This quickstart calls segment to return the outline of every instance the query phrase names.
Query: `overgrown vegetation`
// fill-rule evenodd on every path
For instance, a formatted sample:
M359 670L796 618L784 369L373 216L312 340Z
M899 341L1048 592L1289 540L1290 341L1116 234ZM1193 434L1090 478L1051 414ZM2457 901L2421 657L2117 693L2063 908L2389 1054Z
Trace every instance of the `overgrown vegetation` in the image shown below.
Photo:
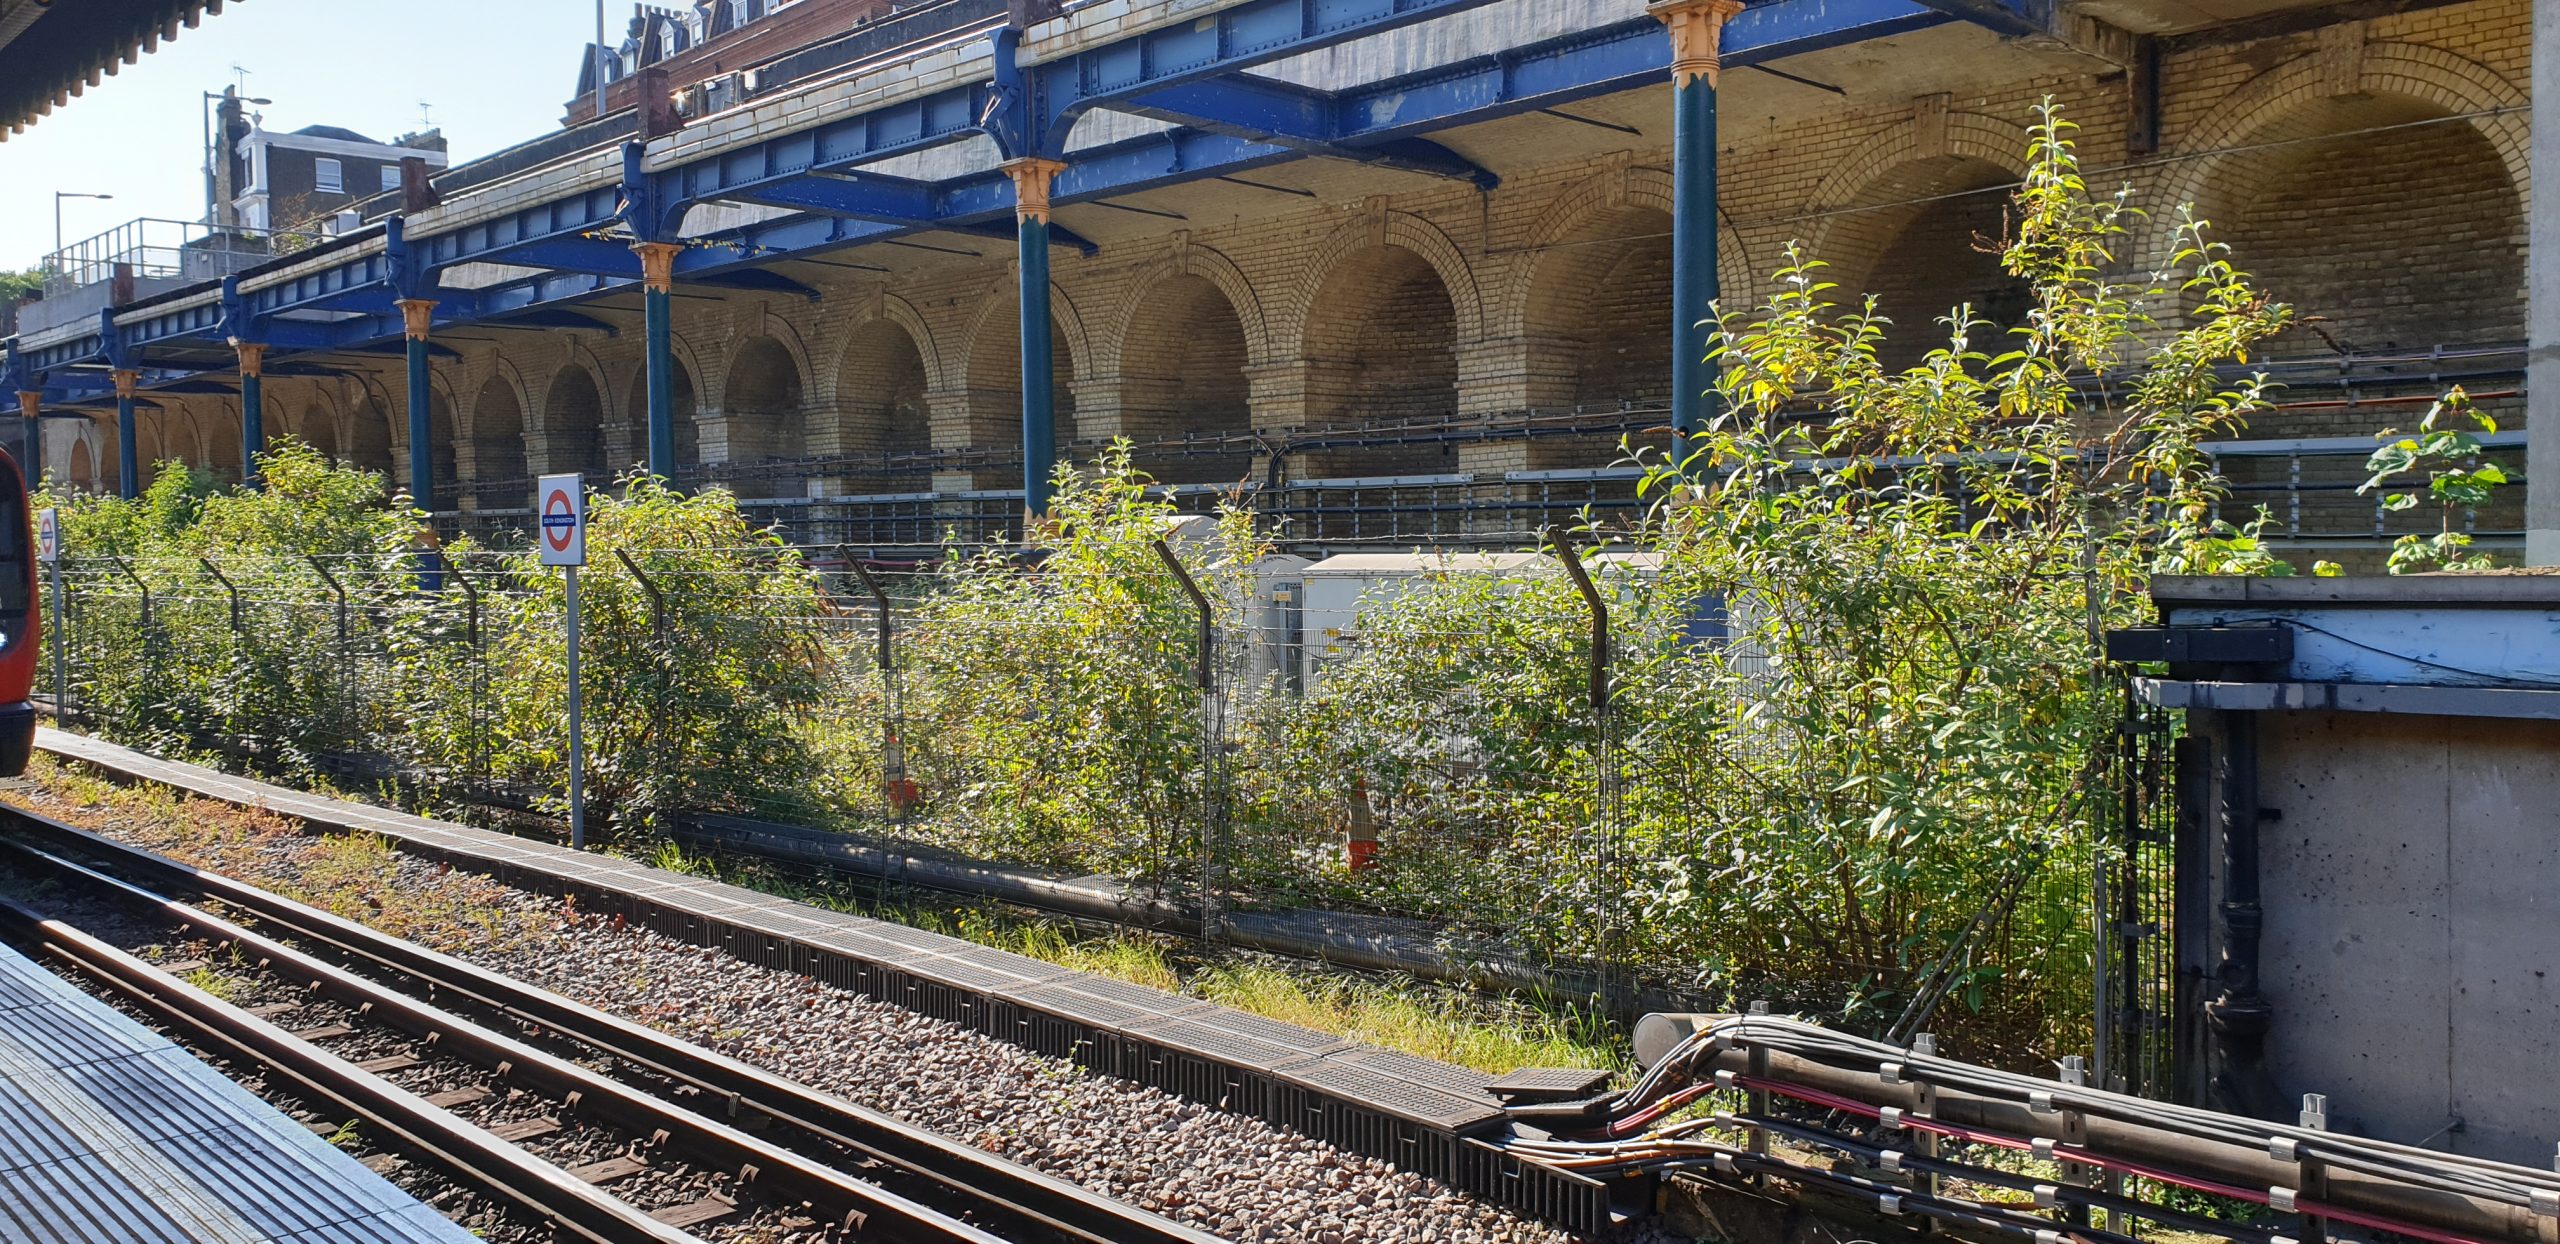
M1960 306L1937 325L1944 343L1908 369L1880 361L1891 323L1832 288L1817 257L1791 250L1767 305L1724 313L1715 335L1721 417L1676 453L1642 452L1644 511L1631 522L1577 533L1615 621L1607 710L1589 704L1587 610L1564 574L1441 575L1364 610L1355 647L1305 696L1247 683L1252 566L1270 538L1241 510L1183 548L1224 639L1211 695L1195 684L1194 605L1152 546L1173 516L1119 452L1060 475L1054 522L1020 550L954 550L902 608L894 668L873 660L870 624L720 490L682 498L642 480L595 501L586 587L589 786L600 818L641 834L669 811L749 811L1064 871L1106 873L1221 907L1305 904L1426 918L1456 953L1640 965L1645 981L1728 1003L1763 997L1872 1029L1958 1007L1951 1049L2019 1065L2086 1046L2087 887L2120 693L2098 662L2094 631L2130 619L2146 574L2289 574L2254 521L2219 520L2226 490L2200 445L2235 434L2267 395L2246 364L2290 319L2183 210L2157 223L2084 183L2065 118L2043 112L2001 263L2033 293L2023 323L1992 325ZM403 791L515 793L554 809L563 774L560 579L524 555L455 550L478 592L421 590L411 514L366 477L286 445L265 462L266 493L223 492L171 471L138 503L64 499L73 550L126 556L134 573L85 581L79 629L100 720L121 736L312 770L338 752L388 758ZM2449 513L2502 481L2476 464L2475 414L2459 393L2375 457L2373 488L2414 473ZM193 558L204 553L255 600L286 599L301 625L230 624ZM2135 279L2118 259L2134 229L2174 235L2175 271ZM2452 525L2394 554L2394 568L2473 564ZM1342 840L1355 823L1376 830L1377 866L1353 869ZM147 626L131 578L160 593ZM337 589L301 557L349 568Z

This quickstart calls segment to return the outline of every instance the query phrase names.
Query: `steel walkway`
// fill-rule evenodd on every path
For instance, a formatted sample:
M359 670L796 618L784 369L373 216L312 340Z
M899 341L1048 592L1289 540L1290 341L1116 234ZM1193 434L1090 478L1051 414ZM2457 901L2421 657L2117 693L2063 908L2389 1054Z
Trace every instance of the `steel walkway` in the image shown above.
M468 1244L474 1237L164 1038L63 981L15 950L0 945L0 1242L7 1244L406 1244Z

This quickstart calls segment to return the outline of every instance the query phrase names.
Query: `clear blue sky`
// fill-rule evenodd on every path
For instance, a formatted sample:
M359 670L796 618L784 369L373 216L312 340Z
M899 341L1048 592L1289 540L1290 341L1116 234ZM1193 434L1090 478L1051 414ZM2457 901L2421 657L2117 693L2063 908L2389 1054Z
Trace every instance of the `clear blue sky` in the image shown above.
M75 241L139 216L194 220L203 217L201 93L233 83L232 65L249 70L244 94L275 101L260 111L273 131L330 123L383 140L418 128L423 99L459 162L555 129L595 26L595 0L231 0L222 11L0 144L0 270L32 267L53 248L53 191L111 192L114 201L65 200L64 236ZM631 12L628 0L607 5L616 39Z

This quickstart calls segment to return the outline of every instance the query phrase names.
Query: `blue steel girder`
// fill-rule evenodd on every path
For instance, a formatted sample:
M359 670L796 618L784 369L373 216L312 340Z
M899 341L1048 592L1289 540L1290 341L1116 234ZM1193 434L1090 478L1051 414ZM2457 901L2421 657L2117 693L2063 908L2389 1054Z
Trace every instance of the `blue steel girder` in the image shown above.
M1669 42L1652 19L1637 19L1337 93L1308 92L1237 73L1246 66L1475 6L1485 0L1261 0L1179 29L1135 38L1152 50L1127 67L1112 46L1034 68L1050 84L1073 82L1075 110L1133 102L1133 110L1210 111L1192 86L1216 78L1235 95L1214 120L1229 133L1194 125L1078 151L1054 186L1055 201L1067 205L1303 159L1309 135L1326 134L1345 147L1369 147L1662 81L1668 74ZM367 348L400 335L389 301L405 287L439 301L438 323L455 325L584 301L637 287L638 266L623 237L605 235L622 221L623 187L591 187L446 233L402 241L243 292L253 314L269 325L296 311L354 311L357 319L297 322L278 350ZM712 198L750 198L754 192L966 136L977 129L992 86L980 82L848 118L645 177L666 213ZM705 280L770 261L941 229L1000 223L1013 209L1010 181L993 170L930 186L932 220L877 220L822 213L796 214L729 230L678 256L677 279ZM1904 0L1772 0L1746 8L1725 31L1726 63L1739 66L1954 21L1940 6ZM220 306L205 300L126 326L136 344L211 340L220 327ZM468 262L510 263L552 270L468 293L432 288L436 271ZM88 336L27 354L36 372L103 358L107 344ZM1313 16L1288 38L1255 24L1282 10ZM855 179L866 191L912 193L889 181ZM1283 141L1263 141L1234 132L1258 128Z
M993 94L992 83L981 82L948 88L645 175L644 194L629 197L643 205L632 212L643 219L627 221L636 234L670 238L685 211L697 203L721 200L754 201L750 196L761 187L795 180L811 173L835 172L963 139L978 132Z
M1337 98L1329 93L1241 73L1177 84L1115 101L1111 109L1280 146L1308 155L1334 158L1465 181L1487 190L1499 187L1498 175L1438 145L1419 138L1392 138L1374 146L1346 143Z
M1056 155L1079 116L1095 107L1115 107L1123 99L1237 71L1485 6L1494 0L1248 0L1192 21L1177 23L1044 62L1028 70L1030 126L1026 135L1038 150L1008 150L1009 154Z
M345 309L352 298L377 296L385 303L397 296L392 291L392 262L385 253L373 252L353 256L345 262L296 274L290 278L243 291L242 296L250 316L260 319L291 311Z
M2049 0L1918 0L1924 5L1954 18L1980 25L2006 36L2023 36L2047 33L2051 29L2052 5Z
M1639 18L1509 49L1385 82L1344 90L1336 99L1338 132L1349 142L1412 136L1663 83L1668 79L1672 50L1658 20ZM1934 27L1955 19L1915 0L1776 0L1747 6L1725 26L1721 43L1723 64L1730 69Z
M121 327L121 333L125 340L142 349L170 342L184 341L219 342L222 337L224 310L219 302L195 302L154 312Z
M652 205L646 227L669 230L695 202L748 200L759 186L804 174L843 170L985 132L994 138L1005 156L1058 155L1078 116L1126 96L1247 68L1490 4L1495 0L1249 0L1216 13L1093 47L1026 69L1016 67L1020 32L1009 27L995 32L992 80L948 88L650 174L644 200Z
M812 173L767 179L728 196L736 201L857 219L902 223L920 223L935 220L940 214L934 184L922 181L862 174Z

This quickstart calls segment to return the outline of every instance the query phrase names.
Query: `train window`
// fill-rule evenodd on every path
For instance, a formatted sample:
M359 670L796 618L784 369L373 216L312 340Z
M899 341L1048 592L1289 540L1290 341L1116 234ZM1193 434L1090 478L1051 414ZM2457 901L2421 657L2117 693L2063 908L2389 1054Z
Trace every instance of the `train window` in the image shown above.
M0 459L0 650L15 648L26 631L31 605L31 541L27 498L22 477L11 460Z

